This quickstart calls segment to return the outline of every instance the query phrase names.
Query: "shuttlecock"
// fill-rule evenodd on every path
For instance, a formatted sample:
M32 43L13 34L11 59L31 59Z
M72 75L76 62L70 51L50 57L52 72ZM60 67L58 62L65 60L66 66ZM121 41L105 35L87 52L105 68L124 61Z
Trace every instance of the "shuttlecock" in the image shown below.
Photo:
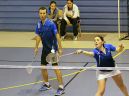
M55 50L53 49L52 48L51 53L55 53Z

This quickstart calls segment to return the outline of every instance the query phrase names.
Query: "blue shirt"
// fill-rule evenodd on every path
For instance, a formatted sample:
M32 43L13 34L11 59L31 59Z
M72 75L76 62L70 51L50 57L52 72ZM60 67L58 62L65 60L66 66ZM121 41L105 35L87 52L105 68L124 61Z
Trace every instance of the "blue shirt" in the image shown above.
M97 63L97 67L115 67L115 63L112 56L111 51L116 51L116 47L112 46L114 45L108 44L104 44L105 49L106 53L106 54L101 51L97 48L96 48L93 50L94 54L94 58L96 59Z
M36 34L40 36L42 41L43 46L43 50L48 51L46 52L50 52L52 48L56 51L58 50L57 41L56 37L57 31L56 25L49 19L47 17L45 21L43 25L42 22L43 21L39 21L36 27Z

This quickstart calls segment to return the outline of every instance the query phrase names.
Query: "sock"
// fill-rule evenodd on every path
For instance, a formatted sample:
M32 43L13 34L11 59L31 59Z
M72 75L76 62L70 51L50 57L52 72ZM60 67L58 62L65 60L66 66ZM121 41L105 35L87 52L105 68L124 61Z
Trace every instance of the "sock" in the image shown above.
M59 85L59 88L63 89L65 87L63 85Z
M44 82L48 87L50 85L49 82Z

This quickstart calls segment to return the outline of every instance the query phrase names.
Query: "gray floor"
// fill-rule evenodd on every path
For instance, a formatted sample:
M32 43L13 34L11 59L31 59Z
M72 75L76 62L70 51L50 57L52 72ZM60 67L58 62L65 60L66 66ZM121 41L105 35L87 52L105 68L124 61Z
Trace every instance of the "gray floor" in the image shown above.
M54 70L49 70L49 72L50 82L53 88L51 90L44 92L39 92L38 90L40 87L42 83L40 81L42 80L41 76L40 71L39 69L34 69L31 75L27 74L26 70L24 69L0 69L0 96L54 96L55 93L58 86L57 80L54 78L56 77L53 71ZM96 92L97 88L97 84L96 80L95 71L86 71L82 72L77 75L72 73L79 71L80 70L62 70L64 83L66 85L73 77L73 80L66 86L65 90L65 94L61 96L94 96ZM10 65L25 65L29 64L32 60L33 56L33 48L0 48L0 65L5 65L3 64ZM86 66L91 66L95 65L95 61L93 58L82 55L70 55L72 56L63 57L60 62L60 65L65 66L83 66L87 63L89 64ZM107 82L106 91L104 96L123 96L123 95L110 77ZM129 66L129 58L128 60L129 54L129 50L126 50L126 51L116 58L115 59L118 66ZM129 72L127 71L122 71L123 74L122 75L125 83L129 91L129 78L128 76ZM40 53L36 59L36 62L32 65L40 65ZM64 49L64 54L67 53L72 52L77 49ZM116 55L116 53L113 53L113 55ZM90 49L85 49L88 50L92 50ZM41 49L40 52L41 54ZM36 83L37 81L37 85Z

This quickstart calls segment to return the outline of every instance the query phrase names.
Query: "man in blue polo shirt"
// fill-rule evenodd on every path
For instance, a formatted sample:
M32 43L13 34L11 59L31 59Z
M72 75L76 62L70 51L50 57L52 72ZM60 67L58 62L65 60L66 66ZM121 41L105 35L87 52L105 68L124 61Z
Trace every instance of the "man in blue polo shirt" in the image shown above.
M49 63L46 61L46 57L51 51L51 50L55 49L54 50L56 53L58 50L59 54L62 54L62 49L60 37L58 33L57 34L57 30L56 26L50 19L46 18L47 14L47 11L45 7L40 7L39 10L39 14L40 20L37 25L36 28L36 36L34 38L36 41L35 52L35 56L38 52L38 47L41 40L42 42L43 47L42 51L41 60L41 65L45 66ZM63 84L62 75L61 71L59 69L55 69L55 74L56 72L57 79L59 83L59 87L56 94L58 96L63 94L64 92L64 88ZM41 72L42 70L42 74L44 81L44 83L40 89L40 91L44 91L50 89L51 87L48 80L48 74L47 69L42 69ZM59 66L58 65L57 63L55 63L51 65L55 66Z

